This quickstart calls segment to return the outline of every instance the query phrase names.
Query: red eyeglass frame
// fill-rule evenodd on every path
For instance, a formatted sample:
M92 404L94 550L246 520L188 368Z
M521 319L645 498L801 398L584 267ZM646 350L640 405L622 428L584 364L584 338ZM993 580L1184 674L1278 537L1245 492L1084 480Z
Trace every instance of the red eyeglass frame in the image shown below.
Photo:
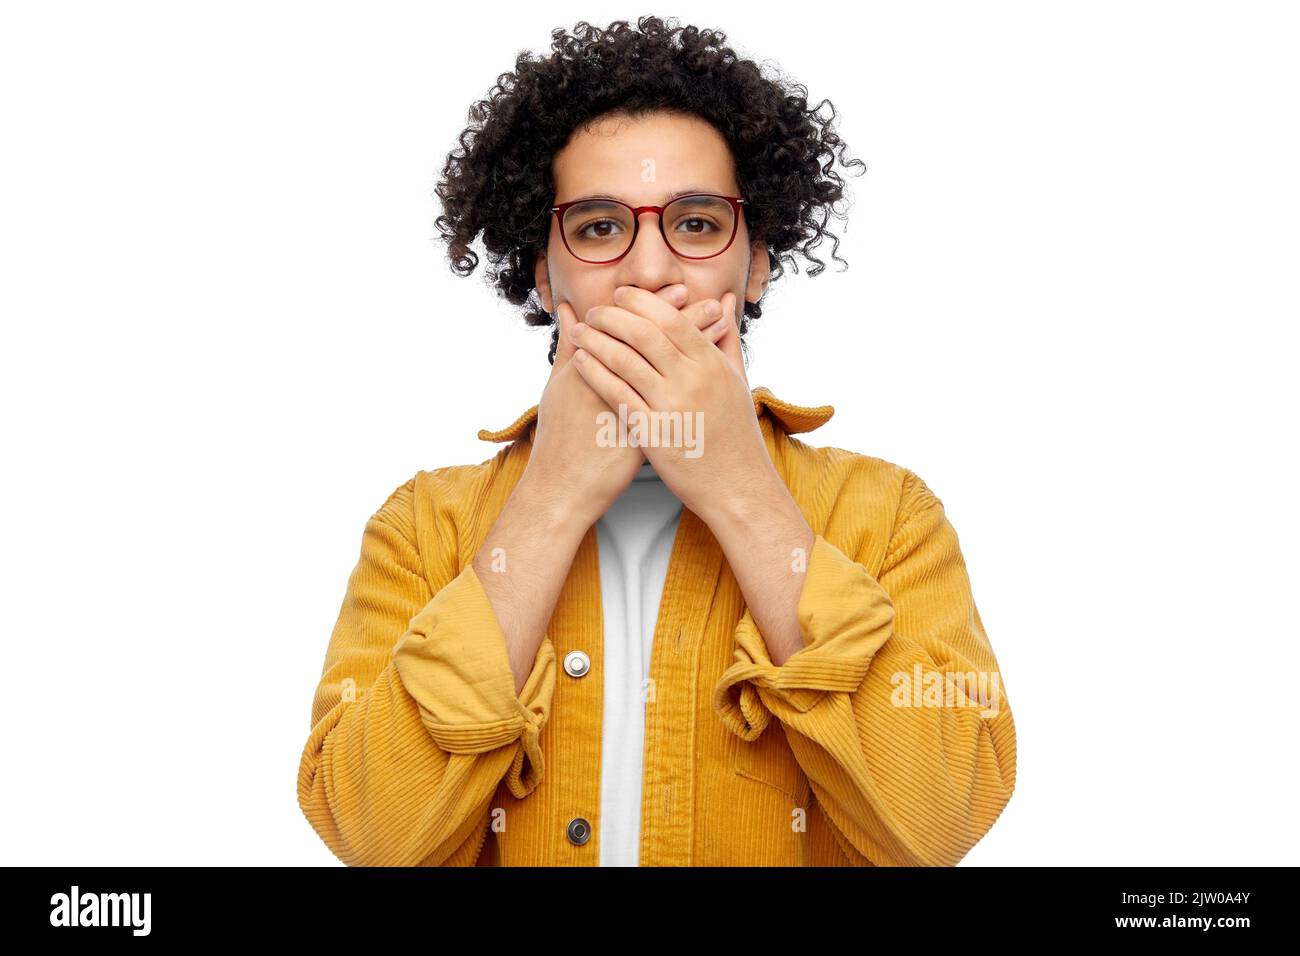
M636 207L612 197L585 197L550 207L550 212L556 215L562 241L570 255L582 262L592 264L612 264L619 261L629 253L634 247L640 229L640 215L648 210L656 213L659 231L669 249L680 258L697 261L713 258L726 252L734 242L743 211L740 207L747 203L744 198L706 193L690 193L676 198L661 206L649 205ZM668 239L663 227L663 213L666 208L676 202L695 197L717 198L729 201L733 212L733 230L725 246L716 253L706 256L689 256L679 253ZM632 237L623 253L610 260L589 260L577 255L568 244L563 225L564 214L570 207L582 203L595 201L616 203L632 211L634 227Z

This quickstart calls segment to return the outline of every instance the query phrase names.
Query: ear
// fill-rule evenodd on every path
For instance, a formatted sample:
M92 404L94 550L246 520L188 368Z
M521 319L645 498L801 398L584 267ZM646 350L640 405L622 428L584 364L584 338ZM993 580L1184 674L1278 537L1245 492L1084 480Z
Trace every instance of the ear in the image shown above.
M770 279L771 270L766 240L761 240L751 245L751 261L745 295L746 301L758 303L766 289Z
M534 281L540 301L547 312L554 314L555 306L549 281L549 271L547 267L547 258L545 250L538 252L535 258L534 273Z

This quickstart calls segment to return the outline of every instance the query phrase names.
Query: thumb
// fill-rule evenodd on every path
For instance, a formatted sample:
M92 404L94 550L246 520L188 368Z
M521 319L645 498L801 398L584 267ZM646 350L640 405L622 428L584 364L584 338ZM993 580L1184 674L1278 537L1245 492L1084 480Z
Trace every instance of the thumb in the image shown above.
M564 364L571 360L576 350L572 335L572 329L577 320L576 315L571 305L566 301L560 301L557 306L555 317L560 330L552 372L558 371Z

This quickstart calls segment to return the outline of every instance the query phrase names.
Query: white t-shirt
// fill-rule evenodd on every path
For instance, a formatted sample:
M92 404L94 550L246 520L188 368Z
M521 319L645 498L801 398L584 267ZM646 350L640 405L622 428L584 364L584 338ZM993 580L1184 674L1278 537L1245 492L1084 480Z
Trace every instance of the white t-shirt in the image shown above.
M640 820L646 699L654 631L672 549L683 506L646 461L630 484L596 523L604 626L604 673L599 860L601 866L639 866Z

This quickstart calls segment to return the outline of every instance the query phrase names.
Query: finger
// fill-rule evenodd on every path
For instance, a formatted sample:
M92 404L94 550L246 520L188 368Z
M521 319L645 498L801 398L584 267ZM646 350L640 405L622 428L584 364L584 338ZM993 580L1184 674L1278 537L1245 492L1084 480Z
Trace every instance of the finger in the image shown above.
M577 321L576 309L566 300L559 300L556 311L556 321L560 328L557 344L557 350L553 365L553 371L572 359L577 346L572 335L572 330ZM679 309L685 305L689 292L685 284L677 283L654 293L674 308Z
M665 301L680 313L687 310L689 294L686 284L677 283L653 293ZM702 299L692 304L689 310L689 317L702 331L715 321L716 317L708 315L699 308L706 302L715 300Z
M668 331L667 336L680 354L697 357L701 354L703 349L716 342L720 333L725 333L726 327L722 313L724 308L720 299L704 298L692 303L681 310L683 321L682 325Z
M617 305L597 308L587 318L590 325L627 344L638 353L664 378L672 377L684 355L698 357L712 342L700 334L721 316L721 303L714 299L704 299L678 310L662 311L643 290L629 286L616 289ZM619 374L625 374L625 370L612 364L609 358L602 355L611 369ZM639 389L643 383L628 376L629 381Z
M727 329L725 313L725 308L719 300L709 299L693 304L691 314L699 317L695 320L700 326L699 334L694 334L688 330L683 343L679 346L685 355L698 359L710 345L715 345L725 336Z
M689 295L689 291L685 284L678 283L654 293L666 301L675 309L679 310L685 305Z
M712 323L718 316L707 317L699 314L696 305L689 305L682 309L669 308L658 298L635 286L621 286L615 290L615 311L610 311L601 317L609 320L612 326L601 325L602 328L632 344L664 375L668 375L691 343L692 334ZM639 323L628 320L624 316L635 316L641 319Z
M627 383L649 401L655 401L659 385L664 377L632 344L589 323L578 323L574 328L574 337L577 346L593 355L604 367ZM589 311L588 318L594 321L603 308L598 307Z
M629 413L635 411L648 412L648 408L642 397L630 384L614 373L584 347L579 347L574 354L574 366L585 381L606 403L612 409L617 409L620 403L626 405Z
M667 300L686 316L688 323L692 323L703 333L712 338L725 331L725 326L721 319L716 319L704 310L704 303L711 300L703 299L691 304L689 310L687 301L689 293L685 284L677 284L668 288L674 292ZM663 291L657 294L664 295Z
M640 358L648 371L653 371L658 377L672 374L675 362L681 358L678 350L665 336L656 322L641 314L616 306L598 306L586 316L586 324L623 344ZM610 364L610 354L599 354L611 370L626 377L634 385L649 384L630 377L631 368L626 363L619 365Z
M706 348L710 343L724 352L728 350L728 339L729 333L735 330L736 326L729 310L734 308L736 297L731 293L725 293L720 307L727 313L715 320L700 307L697 312L702 318L703 327L698 331ZM697 356L703 353L690 353ZM697 306L703 306L701 301ZM735 338L738 344L738 334Z

